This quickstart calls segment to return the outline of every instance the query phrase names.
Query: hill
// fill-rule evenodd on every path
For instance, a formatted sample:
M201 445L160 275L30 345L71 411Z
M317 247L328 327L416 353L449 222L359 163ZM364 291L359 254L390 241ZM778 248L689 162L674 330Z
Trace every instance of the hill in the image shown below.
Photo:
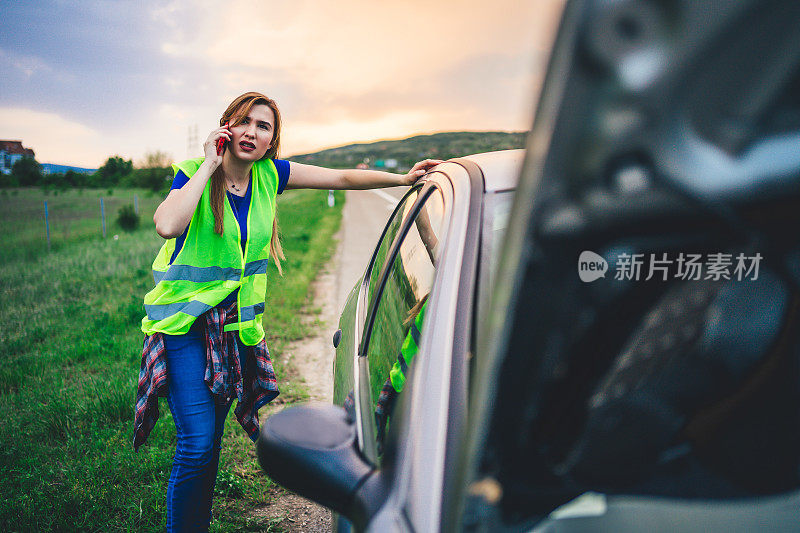
M396 170L407 170L418 160L426 158L448 159L471 154L497 150L520 148L524 147L526 132L447 132L428 135L419 135L400 140L391 140L360 144L354 144L328 149L313 153L292 156L287 159L292 161L335 168L351 168L360 163L366 163L370 166L379 168L384 167L392 168L392 160L396 161Z

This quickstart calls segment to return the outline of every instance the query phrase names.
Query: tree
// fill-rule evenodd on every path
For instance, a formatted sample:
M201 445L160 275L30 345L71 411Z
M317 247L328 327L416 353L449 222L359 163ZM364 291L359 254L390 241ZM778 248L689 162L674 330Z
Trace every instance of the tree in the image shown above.
M84 173L75 171L70 169L66 171L65 175L65 179L70 185L78 187L84 187L88 185L89 181L89 176Z
M55 188L66 189L68 184L66 182L64 173L60 173L54 172L42 176L38 183L38 184L44 188Z
M0 172L0 188L16 187L19 186L19 182L17 178L12 174L7 174Z
M11 173L13 177L17 180L20 186L35 186L41 181L43 176L42 174L41 165L31 157L23 157L14 163Z
M165 188L171 175L170 166L173 159L170 155L165 152L156 150L145 154L142 160L138 163L138 167L133 176L133 185L148 188L156 192Z
M108 158L106 162L92 175L92 185L99 187L111 186L119 183L121 179L130 175L133 170L133 165L131 160L126 160L119 156L113 156Z
M146 152L142 160L137 164L138 168L145 169L150 169L157 168L161 169L169 167L173 161L172 156L159 150Z

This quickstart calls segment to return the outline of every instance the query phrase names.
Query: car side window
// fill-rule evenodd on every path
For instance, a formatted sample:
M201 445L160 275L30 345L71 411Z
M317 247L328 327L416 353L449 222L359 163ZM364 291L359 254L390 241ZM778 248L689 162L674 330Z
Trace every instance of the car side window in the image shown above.
M499 260L502 241L508 226L511 208L513 203L513 191L505 191L486 195L485 202L485 221L487 222L484 226L484 257L489 269L489 287L493 283Z
M397 400L410 376L425 325L429 297L435 277L445 225L443 194L437 189L433 189L420 207L407 232L400 242L397 253L393 257L384 286L376 296L374 321L365 348L368 359L371 399L371 407L375 417L377 449L381 456L385 438Z
M375 257L369 273L369 278L366 297L366 302L372 302L378 285L380 275L390 249L404 221L408 215L417 198L420 188L411 191L404 198L395 210L394 215L388 223L375 254Z
M348 331L352 333L350 339L360 351L369 305L374 299L379 286L384 265L392 247L404 222L410 215L425 183L418 183L411 187L393 209L374 250L361 285L358 290L356 309L354 314L344 313L339 323L342 330L342 340ZM338 346L334 377L334 403L341 404L352 417L356 417L355 410L363 411L360 401L357 406L355 386L362 381L368 386L368 376L362 379L357 378L351 361L352 351ZM363 451L371 458L374 458L374 445ZM354 348L352 344L344 343L347 348ZM368 403L370 398L365 398L363 402ZM349 392L345 393L349 387Z
M494 283L504 237L508 226L513 199L514 191L502 191L484 194L484 205L480 252L481 254L479 278L478 283L478 324L483 324L487 318L485 315Z

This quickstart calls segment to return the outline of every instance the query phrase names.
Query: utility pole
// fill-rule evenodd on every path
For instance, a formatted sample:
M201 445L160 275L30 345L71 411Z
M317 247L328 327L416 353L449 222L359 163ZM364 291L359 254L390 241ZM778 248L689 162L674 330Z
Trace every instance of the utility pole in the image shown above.
M187 141L187 157L189 158L197 156L198 136L198 124L188 126Z

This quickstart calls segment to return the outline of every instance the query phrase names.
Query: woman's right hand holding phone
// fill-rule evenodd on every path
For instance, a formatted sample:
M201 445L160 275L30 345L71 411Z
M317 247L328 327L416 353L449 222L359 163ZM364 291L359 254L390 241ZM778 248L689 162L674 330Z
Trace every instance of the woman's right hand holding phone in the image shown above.
M204 144L205 163L209 165L212 171L221 164L224 151L224 147L225 143L229 142L231 138L231 133L226 122L225 125L215 129L210 133ZM221 150L219 147L220 140L222 143Z

